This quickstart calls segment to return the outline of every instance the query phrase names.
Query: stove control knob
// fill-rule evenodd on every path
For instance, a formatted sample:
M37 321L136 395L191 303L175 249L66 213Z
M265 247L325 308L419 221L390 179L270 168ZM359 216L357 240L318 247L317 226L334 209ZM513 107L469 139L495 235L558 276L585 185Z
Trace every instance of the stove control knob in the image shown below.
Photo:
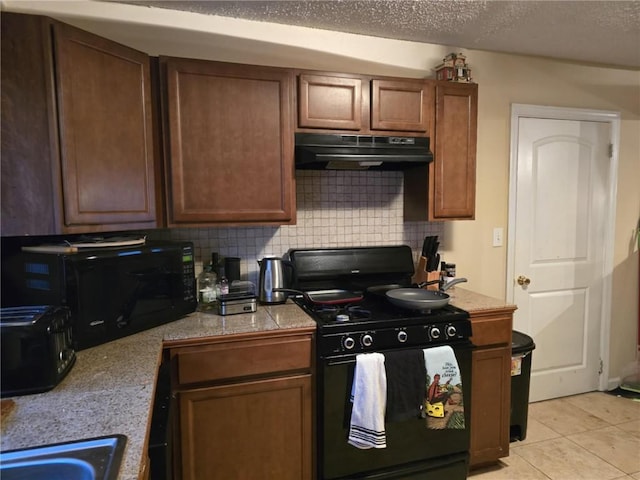
M363 345L363 346L368 347L372 345L373 343L373 337L369 334L364 334L361 340Z
M435 340L439 339L441 335L440 329L437 327L432 327L430 331L430 337Z
M403 343L407 341L408 336L406 331L399 331L397 337L398 341L401 343Z
M448 325L446 329L446 333L447 337L452 338L456 336L457 334L457 330L455 326L451 325Z
M343 339L343 345L345 349L350 350L354 348L355 344L355 340L351 337L347 337Z

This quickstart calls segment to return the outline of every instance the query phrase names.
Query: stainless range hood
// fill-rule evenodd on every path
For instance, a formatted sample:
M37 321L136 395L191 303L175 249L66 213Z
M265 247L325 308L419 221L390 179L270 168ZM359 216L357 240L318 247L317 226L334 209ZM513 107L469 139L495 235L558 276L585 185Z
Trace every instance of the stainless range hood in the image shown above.
M434 159L429 147L429 138L421 137L381 136L358 135L295 133L295 161L297 169L326 170L405 170L409 168L426 165Z

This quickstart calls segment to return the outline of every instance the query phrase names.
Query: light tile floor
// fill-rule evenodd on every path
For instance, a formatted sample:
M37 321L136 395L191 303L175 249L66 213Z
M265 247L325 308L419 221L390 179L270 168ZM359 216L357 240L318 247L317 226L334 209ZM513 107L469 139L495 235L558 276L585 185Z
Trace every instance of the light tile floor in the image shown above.
M600 392L592 392L584 394L529 404L527 433L525 441L518 441L510 443L510 455L502 460L495 466L472 470L468 480L597 480L640 479L640 402Z

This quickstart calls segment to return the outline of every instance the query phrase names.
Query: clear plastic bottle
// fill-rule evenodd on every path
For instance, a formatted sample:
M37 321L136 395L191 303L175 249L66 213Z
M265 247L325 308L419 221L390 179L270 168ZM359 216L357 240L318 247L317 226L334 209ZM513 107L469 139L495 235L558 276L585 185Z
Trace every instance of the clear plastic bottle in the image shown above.
M215 309L216 305L216 287L217 277L212 265L206 265L197 280L198 296L198 311L209 311Z
M225 295L229 294L229 284L228 280L225 275L224 267L220 267L219 272L219 280L216 286L216 292L218 296Z
M221 279L220 284L220 291L221 295L225 295L229 294L229 284L228 280L224 275Z

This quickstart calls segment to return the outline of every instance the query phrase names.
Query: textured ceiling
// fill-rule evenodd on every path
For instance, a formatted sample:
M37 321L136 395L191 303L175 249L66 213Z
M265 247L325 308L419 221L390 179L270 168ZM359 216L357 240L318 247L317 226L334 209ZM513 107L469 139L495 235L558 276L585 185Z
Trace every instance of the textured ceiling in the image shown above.
M234 1L134 1L110 0L119 2L259 21L292 25L380 37L490 51L549 57L584 62L591 62L640 69L640 0L580 1L525 0L513 1L483 0L380 0Z

